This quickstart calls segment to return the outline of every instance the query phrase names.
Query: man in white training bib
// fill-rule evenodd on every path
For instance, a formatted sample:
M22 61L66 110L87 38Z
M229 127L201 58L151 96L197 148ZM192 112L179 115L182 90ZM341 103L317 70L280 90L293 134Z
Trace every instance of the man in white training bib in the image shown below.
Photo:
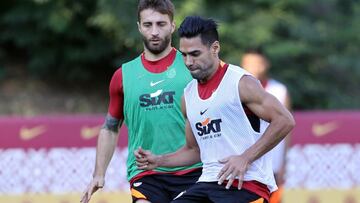
M178 31L180 38L180 49L186 65L194 79L185 88L182 103L182 109L186 122L186 144L176 152L163 155L155 155L150 152L140 148L134 152L139 169L150 170L160 166L172 167L177 166L190 165L200 160L203 164L202 174L196 184L180 194L171 202L176 203L210 202L223 203L230 203L268 202L270 193L277 189L271 165L270 154L265 154L278 144L291 130L295 126L295 121L290 113L277 99L262 88L260 83L245 70L233 65L222 62L219 58L220 45L218 36L217 25L214 20L194 16L190 16L183 21ZM246 111L250 111L259 118L258 124L253 126L247 116ZM268 122L268 126L264 133L260 132L258 126L265 126Z

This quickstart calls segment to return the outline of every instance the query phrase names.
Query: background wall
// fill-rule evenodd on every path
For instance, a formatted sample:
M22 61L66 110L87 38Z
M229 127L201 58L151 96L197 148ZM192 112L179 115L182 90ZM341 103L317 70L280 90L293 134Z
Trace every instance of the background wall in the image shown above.
M1 139L0 150L0 201L10 203L70 203L80 201L80 195L86 187L91 178L95 159L95 144L104 116L47 116L45 117L23 118L12 118L6 117L0 118ZM360 153L359 132L360 112L295 112L297 125L292 134L292 145L287 155L285 203L353 203L360 202L360 178L358 174L360 170ZM102 193L96 195L93 202L98 203L115 202L130 202L129 187L126 178L127 138L127 129L123 127L120 133L120 140L107 172L106 183Z

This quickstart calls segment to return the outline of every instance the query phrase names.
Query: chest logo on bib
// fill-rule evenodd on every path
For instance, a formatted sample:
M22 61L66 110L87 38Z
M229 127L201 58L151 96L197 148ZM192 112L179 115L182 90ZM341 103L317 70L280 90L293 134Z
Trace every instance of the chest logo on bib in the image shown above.
M151 81L150 84L151 88L152 87L156 85L165 81L166 80L160 80L155 82Z
M169 69L166 74L169 79L170 77L170 79L175 77L176 75L176 71L173 67L172 69Z
M145 107L147 111L151 110L166 109L173 108L174 106L174 99L175 91L169 91L167 92L162 90L158 90L153 93L142 94L139 98L140 104L141 107Z
M202 111L200 111L200 115L203 115L208 109L208 108Z
M197 134L204 139L209 139L219 137L221 136L221 126L222 120L220 119L216 119L206 118L204 121L198 122L195 124L195 126L197 130Z

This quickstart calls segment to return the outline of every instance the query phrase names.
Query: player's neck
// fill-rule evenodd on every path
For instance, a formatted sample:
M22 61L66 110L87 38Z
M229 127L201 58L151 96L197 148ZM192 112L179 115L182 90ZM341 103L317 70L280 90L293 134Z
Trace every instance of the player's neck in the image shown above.
M149 51L148 49L144 48L144 56L147 61L157 61L163 58L169 54L171 52L172 48L170 44L169 45L166 49L162 52L158 54L155 54Z

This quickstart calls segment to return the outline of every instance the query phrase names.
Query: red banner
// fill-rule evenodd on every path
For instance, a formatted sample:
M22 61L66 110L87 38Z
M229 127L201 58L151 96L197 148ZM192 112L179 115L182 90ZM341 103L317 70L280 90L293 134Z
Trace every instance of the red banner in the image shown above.
M328 112L313 112L297 112L294 114L296 122L296 126L292 133L292 137L291 142L294 146L294 144L331 144L342 143L355 144L360 142L360 111L356 111L350 112L351 111Z
M28 118L16 117L4 117L0 118L0 135L1 137L0 148L33 148L72 147L92 147L96 146L97 137L104 120L104 116L85 115L83 116L75 115L77 116L45 116ZM318 144L353 143L360 143L360 111L356 112L294 112L296 122L296 126L292 133L291 144ZM127 145L127 131L126 127L122 127L120 131L120 137L119 146L123 147Z
M45 116L28 118L16 117L4 117L0 118L0 133L1 137L0 148L23 148L25 149L30 148L37 149L42 148L65 147L92 147L96 146L97 137L104 121L104 116L96 116L92 115L82 116L77 115L75 116ZM119 146L123 147L127 145L127 131L126 127L122 127L120 131L120 137Z

